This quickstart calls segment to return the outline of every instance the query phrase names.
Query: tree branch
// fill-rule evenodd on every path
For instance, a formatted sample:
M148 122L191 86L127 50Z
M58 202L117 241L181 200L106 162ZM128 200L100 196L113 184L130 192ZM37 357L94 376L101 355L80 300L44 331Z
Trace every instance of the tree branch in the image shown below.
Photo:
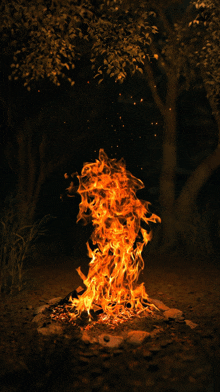
M158 93L156 83L151 66L149 61L148 58L145 58L144 63L144 67L148 81L149 86L151 90L153 98L160 111L163 117L165 114L165 106L160 97Z

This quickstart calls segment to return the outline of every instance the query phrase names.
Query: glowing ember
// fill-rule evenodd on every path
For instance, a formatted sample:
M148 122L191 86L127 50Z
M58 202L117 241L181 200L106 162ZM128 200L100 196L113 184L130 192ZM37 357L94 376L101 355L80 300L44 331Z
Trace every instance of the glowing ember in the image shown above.
M136 178L127 170L123 159L117 162L116 159L109 159L103 149L99 150L99 159L94 163L86 163L83 167L81 176L77 176L79 180L79 187L77 192L81 195L81 200L77 222L81 219L87 222L92 220L94 231L91 237L92 243L96 246L93 251L87 241L88 254L91 259L87 278L82 272L79 266L77 270L86 287L85 292L80 296L71 300L72 304L71 316L73 319L79 317L84 310L91 320L91 310L97 310L97 306L103 309L102 320L108 322L120 322L147 312L151 312L154 305L147 303L148 297L143 283L138 286L137 282L140 274L144 267L144 262L141 254L143 247L151 238L151 234L141 227L141 221L147 222L161 222L160 218L154 214L150 214L148 208L149 202L139 200L136 196L137 190L145 187L142 181ZM68 190L72 190L73 182Z

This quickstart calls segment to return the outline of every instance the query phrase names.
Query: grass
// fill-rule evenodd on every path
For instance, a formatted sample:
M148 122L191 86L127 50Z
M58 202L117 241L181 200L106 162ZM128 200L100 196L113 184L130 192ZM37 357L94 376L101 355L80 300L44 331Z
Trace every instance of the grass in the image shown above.
M8 206L3 211L0 223L0 293L11 293L15 291L20 291L24 288L25 284L24 276L27 269L27 261L30 256L31 248L33 244L40 235L45 235L47 231L46 227L46 223L52 218L51 215L47 215L42 218L31 225L23 225L24 220L19 219L19 214L11 201Z

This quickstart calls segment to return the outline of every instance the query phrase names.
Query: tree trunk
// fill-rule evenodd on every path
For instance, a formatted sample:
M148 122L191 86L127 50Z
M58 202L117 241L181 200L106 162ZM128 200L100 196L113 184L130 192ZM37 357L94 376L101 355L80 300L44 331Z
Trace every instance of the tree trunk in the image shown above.
M164 250L167 248L173 247L176 242L176 233L175 229L173 209L175 201L175 173L177 156L176 139L176 115L177 117L176 108L177 92L178 80L175 74L168 75L167 86L166 105L163 113L164 121L163 150L163 160L162 169L160 177L160 198L159 198L162 209L161 220L162 218L162 247Z
M216 148L211 155L206 158L195 170L186 182L182 190L180 195L176 201L175 206L176 226L179 233L184 237L184 230L186 234L187 226L190 233L190 229L195 231L195 224L193 228L193 221L196 217L195 211L196 207L196 201L199 192L202 187L207 181L212 174L220 165L220 117L218 107L218 100L213 94L209 84L207 83L205 70L201 68L201 72L204 84L209 102L212 109L212 113L216 121L218 129L218 144ZM210 242L206 235L199 240L204 242L203 249L205 245L206 251L212 251ZM200 222L197 222L197 225L201 223L201 219L199 216ZM191 232L192 236L193 235L192 231Z
M36 208L42 186L45 181L47 174L45 163L45 157L46 139L44 135L43 136L39 147L33 145L32 139L33 135L33 131L30 125L26 122L24 131L20 131L17 138L18 144L18 180L17 189L18 209L20 218L23 224L33 224L35 217Z
M161 208L161 220L162 230L160 230L162 239L161 250L162 251L174 245L176 241L176 232L175 230L173 209L175 201L175 173L177 157L176 138L176 120L177 116L176 109L176 103L178 95L178 75L175 69L169 69L166 67L167 84L166 103L163 102L158 92L152 68L148 59L146 57L144 64L148 83L152 93L153 98L164 120L163 145L163 152L162 169L160 177L160 197L159 197Z
M215 170L220 166L220 145L218 145L214 152L201 163L195 170L190 177L186 182L182 190L180 195L176 201L175 210L176 215L180 218L182 216L188 217L192 214L192 210L195 203L196 203L196 199L201 188L206 182L213 172Z

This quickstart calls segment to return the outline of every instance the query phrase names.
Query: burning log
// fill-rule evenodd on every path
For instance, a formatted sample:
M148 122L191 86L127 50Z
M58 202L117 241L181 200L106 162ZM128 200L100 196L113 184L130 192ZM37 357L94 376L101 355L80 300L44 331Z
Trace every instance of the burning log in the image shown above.
M137 199L136 192L144 187L143 182L132 175L126 168L124 160L109 159L103 149L99 150L99 158L93 163L85 163L82 170L81 175L77 175L79 182L78 192L81 197L77 222L82 219L86 224L91 220L94 228L91 238L94 250L87 241L88 254L90 259L88 277L84 275L79 267L77 271L86 287L85 291L81 294L68 297L71 319L76 319L85 311L91 321L93 311L101 308L103 312L100 316L103 322L112 323L118 323L136 316L140 317L156 308L154 304L150 303L143 283L137 284L140 273L144 267L144 262L141 254L144 246L151 240L151 232L142 227L140 223L161 222L160 218L148 210L149 202ZM70 192L74 187L73 181L68 189Z

